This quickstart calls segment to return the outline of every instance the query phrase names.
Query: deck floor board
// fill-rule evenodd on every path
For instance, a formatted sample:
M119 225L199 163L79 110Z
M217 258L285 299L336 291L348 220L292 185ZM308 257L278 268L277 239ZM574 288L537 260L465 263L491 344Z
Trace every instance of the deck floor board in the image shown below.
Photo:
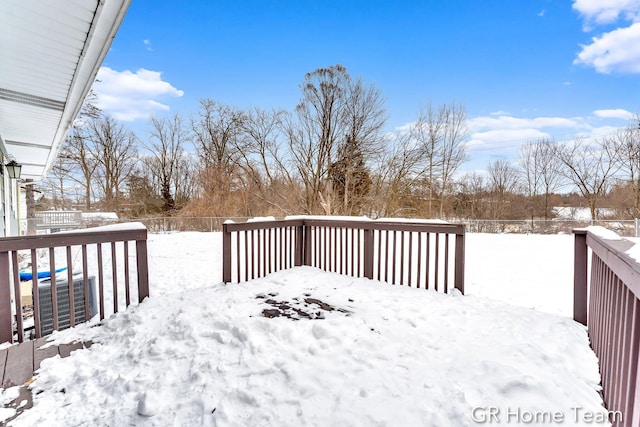
M33 347L34 341L25 341L23 343L9 347L8 349L4 374L2 385L5 388L17 385L22 385L33 376Z
M36 340L34 344L33 370L34 373L40 366L43 360L53 357L59 354L58 346L50 346L43 348L41 347L46 344L46 337L44 337Z
M47 336L39 339L25 342L0 350L0 370L1 384L4 389L13 386L20 386L18 398L4 405L4 408L16 409L14 415L0 422L0 427L5 426L24 411L32 407L32 394L29 386L37 369L41 366L42 360L60 355L61 358L68 357L73 351L91 346L92 342L77 342L59 345L51 345L43 348L47 343Z

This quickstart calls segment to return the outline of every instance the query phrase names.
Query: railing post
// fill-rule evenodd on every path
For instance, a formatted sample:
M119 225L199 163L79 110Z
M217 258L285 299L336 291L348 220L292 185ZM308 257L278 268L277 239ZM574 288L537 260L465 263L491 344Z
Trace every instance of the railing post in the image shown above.
M586 241L587 235L587 231L583 229L573 229L574 237L574 312L574 320L587 326L587 266L588 250Z
M363 229L364 235L363 239L364 249L364 254L363 252L364 260L364 275L366 278L373 279L373 269L374 247L374 233L372 229Z
M138 300L140 303L147 297L149 297L148 268L147 246L146 235L146 229L145 232L145 238L142 240L136 240L136 257L137 267L138 289Z
M231 283L231 232L228 231L228 224L223 223L223 239L222 243L223 255L223 276L222 281L225 283ZM238 263L241 260L237 260Z
M0 255L0 343L7 342L13 342L11 306L10 273L9 253L8 252L1 252Z
M462 231L460 234L456 234L455 260L454 281L454 287L464 294L464 288L465 250L465 244L464 225Z
M303 222L304 244L303 264L306 266L312 266L311 259L311 252L312 250L311 245L312 241L311 236L311 227L306 226Z
M297 226L295 228L295 239L294 260L294 266L299 266L303 265L304 257L304 222L303 225Z

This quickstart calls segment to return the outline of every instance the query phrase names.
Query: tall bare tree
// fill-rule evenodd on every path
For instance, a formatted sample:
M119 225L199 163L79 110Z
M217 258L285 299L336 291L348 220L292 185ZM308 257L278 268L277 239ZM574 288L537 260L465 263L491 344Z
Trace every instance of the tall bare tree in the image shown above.
M555 147L556 154L563 166L561 172L564 177L569 180L587 201L593 221L597 219L597 203L599 199L606 195L611 186L613 177L620 167L620 162L618 148L610 136L605 138L588 142L583 138L578 138L572 141L558 143Z
M88 139L87 130L88 122L92 120L98 120L102 114L101 110L95 106L97 99L97 95L91 89L74 123L70 133L61 149L59 156L60 161L53 167L58 170L54 173L58 175L65 170L67 171L67 178L73 181L84 189L84 196L85 208L87 211L91 210L92 194L92 185L94 178L94 172L98 164L97 159L93 156L91 151L88 147L90 143Z
M537 141L527 143L522 146L520 154L520 166L522 170L523 178L523 184L531 204L530 214L532 222L536 215L542 214L545 220L549 218L550 206L550 195L562 185L561 164L559 159L555 153L554 142L548 139L542 139ZM541 205L536 203L539 196L543 196Z
M609 139L615 146L620 159L620 165L624 173L625 177L629 182L631 190L630 214L635 218L640 217L640 116L636 116L630 125L625 128L620 130Z
M509 219L511 208L511 202L510 197L516 192L520 185L519 176L519 170L514 166L505 160L496 160L488 165L487 171L489 175L489 185L493 198L493 202L491 212L493 219Z
M237 164L243 171L246 180L251 184L247 186L249 192L265 205L265 214L286 215L296 212L295 205L291 199L295 197L291 190L296 186L295 179L289 170L289 158L282 148L280 141L283 120L287 114L283 111L254 108L245 112L242 128L243 134L243 149L239 150L239 160Z
M430 101L426 106L422 107L416 121L410 126L409 131L414 139L418 142L421 150L420 154L423 158L424 170L424 182L427 187L427 216L434 216L433 201L439 201L439 215L443 218L445 200L448 195L448 191L453 176L460 166L467 158L464 141L468 133L466 122L466 112L462 106L454 102L436 107Z
M237 149L239 145L238 140L240 138L243 113L239 110L233 107L219 103L211 99L201 99L199 111L191 118L191 127L193 134L193 140L199 157L205 168L214 167L222 170L229 169L238 154Z
M103 202L107 208L119 210L121 194L129 176L135 165L137 152L135 135L110 116L102 116L88 121L86 127L86 136L88 143L86 147L89 153L89 157L94 159L97 163L94 174L97 187L104 198Z
M330 165L330 177L336 201L336 211L344 215L355 215L362 214L363 206L369 193L371 181L367 160L381 153L383 148L383 128L386 122L386 115L382 93L373 85L368 85L359 79L348 84L344 108L345 136L338 146L335 160Z
M145 145L150 155L145 162L153 175L154 179L158 182L160 189L160 194L164 202L163 209L166 212L171 212L176 208L175 197L178 186L176 182L182 178L178 173L180 168L180 164L185 154L183 147L187 139L188 132L183 125L182 119L177 113L170 118L165 117L163 118L151 117L151 124L150 141Z
M345 135L344 106L350 77L343 65L335 65L325 68L320 68L305 75L304 81L300 86L302 98L295 111L295 120L289 120L286 133L291 154L297 171L303 183L304 190L303 210L307 213L331 213L331 189L328 185L328 173L340 139Z

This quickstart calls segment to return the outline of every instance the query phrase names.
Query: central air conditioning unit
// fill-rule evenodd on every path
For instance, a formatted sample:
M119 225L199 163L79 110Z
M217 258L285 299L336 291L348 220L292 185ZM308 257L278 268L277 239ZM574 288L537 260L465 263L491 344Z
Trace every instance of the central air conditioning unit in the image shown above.
M96 297L95 280L94 276L88 276L88 291L90 313L87 319L85 316L85 304L84 281L82 275L74 275L73 280L74 317L75 325L89 320L94 316L98 314L98 302ZM53 310L51 294L51 279L46 279L38 282L39 301L40 323L41 332L42 336L48 335L53 332ZM58 330L66 329L70 327L70 310L68 281L66 277L64 278L57 278L55 285L57 297L58 319Z

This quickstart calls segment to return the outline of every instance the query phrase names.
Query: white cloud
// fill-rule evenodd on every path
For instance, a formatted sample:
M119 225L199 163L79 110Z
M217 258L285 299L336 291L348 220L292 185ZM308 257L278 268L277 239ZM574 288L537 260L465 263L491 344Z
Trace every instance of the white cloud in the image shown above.
M544 9L540 11L537 15L537 16L542 17L545 15L546 11Z
M629 120L633 118L634 114L624 109L603 109L601 110L597 110L593 112L594 115L601 118L614 119Z
M120 120L131 121L139 119L145 119L156 112L167 111L171 108L157 99L164 97L182 97L184 92L176 88L161 78L161 72L139 69L134 73L128 70L119 72L107 67L101 67L97 75L97 80L94 85L94 89L98 96L97 106L107 113Z
M481 132L472 133L470 139L467 144L468 148L477 147L481 147L489 149L503 149L511 147L519 147L523 142L545 138L551 138L551 134L537 129L529 128L521 129L498 129Z
M477 117L469 120L469 128L472 132L478 130L485 129L489 130L510 129L538 129L550 127L559 128L574 128L580 125L579 120L570 118L554 117L520 118L507 115L502 115L497 117L491 116Z
M615 71L634 73L640 73L640 21L625 28L620 28L604 34L600 37L593 37L590 45L581 45L582 49L574 61L574 64L582 63L586 65L594 67L599 73L608 73Z
M150 40L146 39L144 40L143 41L144 46L145 45L147 50L149 51L153 51Z
M579 13L589 22L593 21L597 24L606 24L615 22L619 17L636 22L640 16L640 2L637 0L575 0L573 4L573 9Z

